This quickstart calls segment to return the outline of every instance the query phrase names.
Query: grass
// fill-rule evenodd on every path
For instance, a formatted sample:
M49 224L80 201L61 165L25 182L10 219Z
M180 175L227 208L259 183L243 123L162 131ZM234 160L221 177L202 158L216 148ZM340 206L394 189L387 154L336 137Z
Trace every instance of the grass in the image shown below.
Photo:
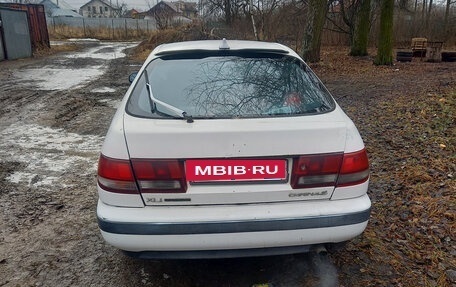
M46 47L41 47L37 49L33 52L33 56L36 57L43 57L51 55L62 52L69 52L79 50L81 47L75 44L67 43L66 44L58 45L51 45L51 47L50 48Z
M55 25L48 28L50 39L55 40L59 40L71 38L93 38L101 40L120 41L136 41L143 40L148 38L152 32L150 31L138 29L126 29L122 28L118 29L113 29L109 27L96 27L98 28L88 27L84 28L80 27L74 27L63 25Z

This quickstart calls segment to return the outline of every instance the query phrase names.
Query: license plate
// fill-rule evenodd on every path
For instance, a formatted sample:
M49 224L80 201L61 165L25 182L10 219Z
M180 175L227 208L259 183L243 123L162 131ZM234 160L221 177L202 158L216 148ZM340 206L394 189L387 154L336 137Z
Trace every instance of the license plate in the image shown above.
M195 182L228 181L260 181L264 180L275 181L282 181L286 179L287 173L286 160L276 159L252 160L254 159L238 159L234 160L186 160L186 176L188 181Z

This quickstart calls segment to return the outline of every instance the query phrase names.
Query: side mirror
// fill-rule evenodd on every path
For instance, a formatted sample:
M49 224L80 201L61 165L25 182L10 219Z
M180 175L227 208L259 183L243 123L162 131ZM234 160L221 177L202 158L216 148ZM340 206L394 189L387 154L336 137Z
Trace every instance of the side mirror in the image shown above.
M136 77L138 73L139 72L134 72L130 74L129 77L129 82L132 83Z

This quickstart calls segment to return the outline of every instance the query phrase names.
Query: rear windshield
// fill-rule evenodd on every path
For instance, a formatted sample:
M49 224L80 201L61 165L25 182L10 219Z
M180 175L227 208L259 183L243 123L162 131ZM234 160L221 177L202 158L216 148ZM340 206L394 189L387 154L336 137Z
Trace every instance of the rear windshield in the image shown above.
M335 105L330 95L318 79L302 61L293 57L277 54L268 55L253 55L241 56L237 55L225 56L216 55L200 57L192 56L164 56L151 61L140 76L127 103L127 112L135 116L153 118L179 118L179 114L183 112L194 118L243 118L293 116L321 113L334 109Z

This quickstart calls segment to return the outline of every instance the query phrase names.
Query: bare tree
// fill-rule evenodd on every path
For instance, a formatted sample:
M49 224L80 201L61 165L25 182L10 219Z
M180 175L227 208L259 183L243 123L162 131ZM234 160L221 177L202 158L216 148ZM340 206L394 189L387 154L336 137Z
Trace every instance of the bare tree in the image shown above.
M429 0L429 4L426 16L425 24L426 30L427 31L429 30L429 26L431 14L433 4L433 0Z
M303 50L303 57L306 61L311 62L318 62L320 59L321 37L326 18L326 16L328 9L328 4L327 0L308 0L307 20L308 20L304 31Z
M175 14L173 11L169 10L165 9L167 10L157 11L155 11L153 15L156 23L157 28L160 29L160 30L169 28L173 23L173 19L175 15Z
M360 0L361 4L355 21L355 25L351 42L351 48L350 55L355 56L364 56L368 54L367 50L368 44L370 24L371 0Z
M445 11L444 22L444 28L445 38L447 38L450 36L449 25L449 24L450 6L455 3L456 3L456 1L447 0L446 3Z
M227 25L231 25L235 19L239 18L242 14L244 16L248 15L248 2L244 0L206 0L204 3L204 14L207 16L222 17Z
M283 1L281 0L257 0L254 2L251 0L255 9L255 14L257 18L257 22L259 27L261 38L271 40L268 33L275 29L274 25L276 24L274 20L274 13L276 13L280 5Z
M393 30L394 8L394 0L382 0L380 23L379 43L378 44L377 56L374 62L377 65L392 65L393 61Z

